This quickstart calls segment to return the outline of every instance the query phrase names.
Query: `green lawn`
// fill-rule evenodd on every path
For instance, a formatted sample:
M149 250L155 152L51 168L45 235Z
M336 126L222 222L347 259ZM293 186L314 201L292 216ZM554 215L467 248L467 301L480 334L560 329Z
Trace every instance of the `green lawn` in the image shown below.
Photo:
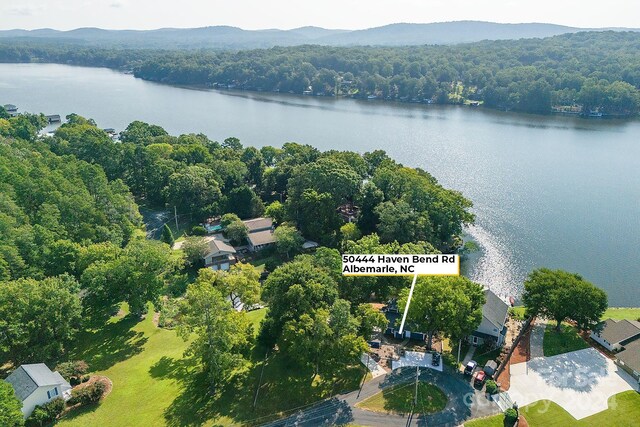
M521 414L524 415L530 427L636 427L640 418L640 394L634 391L626 391L609 398L609 409L585 418L577 420L555 403L548 401L539 401L521 408ZM465 427L503 427L502 421L504 417L500 415L471 421L464 424Z
M388 388L357 404L358 407L369 410L379 412L402 414L409 413L413 405L415 393L415 382L410 382ZM445 394L435 385L421 381L418 384L418 403L417 410L421 413L433 413L441 411L445 408L448 400Z
M627 319L632 320L636 320L640 319L640 308L608 308L602 317L603 320L610 318L618 320Z
M520 320L524 320L526 319L525 315L526 309L524 306L517 306L509 308L509 313L516 318Z
M486 351L481 347L479 347L474 354L472 359L476 361L480 367L484 367L486 363L490 360L496 360L501 352L501 348L494 349L490 351Z
M103 402L71 413L59 423L62 427L95 425L124 426L200 426L255 425L290 413L294 408L309 404L343 391L356 389L363 377L364 369L361 365L348 370L336 378L317 377L312 381L312 373L293 369L289 363L277 354L268 357L255 410L253 403L262 370L265 353L262 349L253 349L248 365L238 368L226 386L215 396L210 395L208 385L200 370L183 357L187 344L172 331L154 327L151 312L142 322L123 312L98 329L86 332L78 341L79 345L70 357L87 360L94 373L107 376L113 381L113 391ZM247 313L257 330L267 309Z
M494 416L476 419L468 422L464 422L464 427L505 427L504 419L504 415L500 414Z
M578 350L584 349L589 347L589 344L580 337L576 328L566 324L561 324L561 330L558 332L555 327L555 322L546 326L543 342L543 352L545 357L552 356Z

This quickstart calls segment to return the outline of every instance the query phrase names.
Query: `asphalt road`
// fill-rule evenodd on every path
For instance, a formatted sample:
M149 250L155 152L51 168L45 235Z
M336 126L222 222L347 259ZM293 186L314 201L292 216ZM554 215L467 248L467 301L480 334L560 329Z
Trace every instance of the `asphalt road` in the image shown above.
M500 409L485 397L484 393L475 390L461 374L448 370L442 373L426 368L420 368L420 380L430 382L440 387L450 400L444 410L435 414L426 415L419 413L420 407L412 417L372 412L355 407L355 404L391 386L415 380L416 367L407 367L398 369L389 374L370 380L361 389L326 400L308 409L297 413L287 418L266 424L269 427L307 427L341 425L350 423L362 426L378 427L395 426L425 426L456 427L469 418L481 417L499 413Z

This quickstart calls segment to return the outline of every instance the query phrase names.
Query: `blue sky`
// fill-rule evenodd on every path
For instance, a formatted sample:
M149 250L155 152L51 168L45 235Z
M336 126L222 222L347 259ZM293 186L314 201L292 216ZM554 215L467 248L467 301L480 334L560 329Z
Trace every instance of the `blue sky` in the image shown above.
M309 25L331 28L359 29L399 22L437 22L457 20L478 20L513 23L528 22L546 22L581 27L640 27L640 8L635 0L609 0L605 1L583 0L405 0L384 1L370 0L322 0L311 2L300 0L237 0L231 1L201 0L0 0L0 29L23 28L30 29L46 27L60 29L69 29L87 26L118 29L148 29L166 27L196 27L212 25L231 25L248 29L277 28L286 29Z

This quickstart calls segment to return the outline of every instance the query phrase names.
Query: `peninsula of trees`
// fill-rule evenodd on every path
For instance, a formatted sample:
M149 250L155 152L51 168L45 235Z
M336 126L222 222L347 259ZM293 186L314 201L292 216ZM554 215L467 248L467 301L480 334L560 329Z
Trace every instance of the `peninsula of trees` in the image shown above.
M640 33L610 31L567 34L541 39L489 41L445 46L369 47L351 47L303 46L239 51L102 49L69 43L53 43L46 40L22 39L0 42L0 62L46 62L105 67L130 70L139 78L163 83L315 95L390 100L402 102L482 105L491 108L537 113L560 112L585 115L628 116L637 114L640 108L640 60L637 54L640 43Z

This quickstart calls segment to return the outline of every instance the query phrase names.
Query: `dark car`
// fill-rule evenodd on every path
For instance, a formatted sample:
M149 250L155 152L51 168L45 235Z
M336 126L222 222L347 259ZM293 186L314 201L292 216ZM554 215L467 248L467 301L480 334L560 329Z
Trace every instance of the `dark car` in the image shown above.
M472 360L470 361L469 361L465 367L464 372L465 375L472 375L474 371L477 366L477 362Z
M441 357L440 353L436 352L432 353L432 366L439 366L440 364Z

